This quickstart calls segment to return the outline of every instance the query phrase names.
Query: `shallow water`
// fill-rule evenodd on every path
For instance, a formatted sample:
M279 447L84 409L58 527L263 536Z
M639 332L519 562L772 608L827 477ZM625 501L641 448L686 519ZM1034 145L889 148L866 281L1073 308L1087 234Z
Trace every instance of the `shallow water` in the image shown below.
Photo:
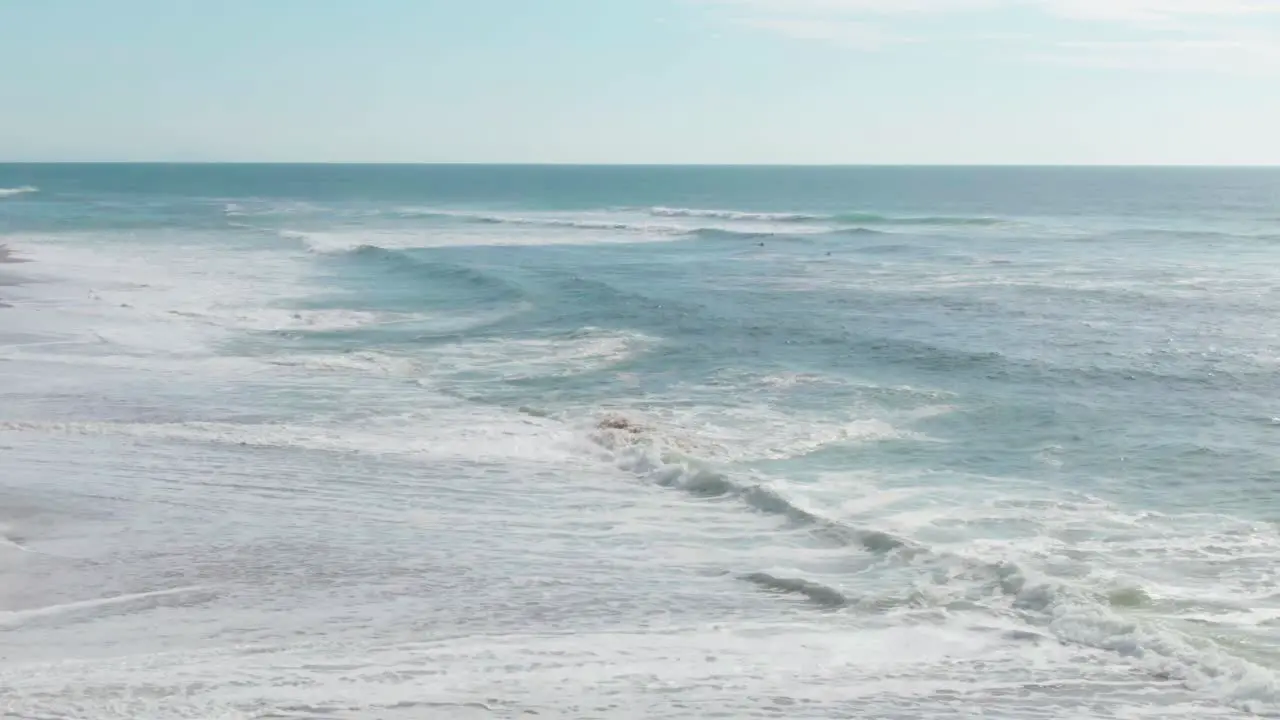
M1262 170L699 168L0 165L0 242L29 263L0 265L0 387L0 709L10 717L297 718L538 717L1220 717L1280 714L1278 531L1280 172Z

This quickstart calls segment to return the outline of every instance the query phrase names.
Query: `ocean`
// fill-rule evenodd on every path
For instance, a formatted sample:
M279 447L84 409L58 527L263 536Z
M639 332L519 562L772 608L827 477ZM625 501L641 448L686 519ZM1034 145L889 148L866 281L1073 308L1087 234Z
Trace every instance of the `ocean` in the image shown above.
M1280 169L164 165L0 165L0 507L0 718L1195 718L1280 714Z

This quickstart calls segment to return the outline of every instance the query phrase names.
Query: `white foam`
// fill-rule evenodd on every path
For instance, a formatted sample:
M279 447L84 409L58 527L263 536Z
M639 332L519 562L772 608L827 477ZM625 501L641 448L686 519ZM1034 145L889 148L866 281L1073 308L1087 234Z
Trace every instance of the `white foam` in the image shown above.
M1280 681L1274 668L1254 661L1207 635L1188 634L1186 621L1233 617L1231 610L1206 616L1203 607L1247 607L1248 624L1258 626L1280 615L1273 589L1273 560L1280 551L1280 536L1273 527L1216 516L1126 512L1095 498L1053 498L1053 491L1019 500L1005 484L987 485L975 478L957 481L954 494L937 485L921 497L931 508L908 500L904 509L894 508L903 498L871 505L876 511L867 516L864 508L846 507L845 512L874 518L879 527L926 540L936 550L967 561L970 567L1019 567L1016 577L1001 579L1013 608L1066 642L1109 652L1153 675L1170 678L1245 711L1270 713L1280 709ZM972 589L965 582L930 588L935 602L944 603L968 596ZM949 541L935 530L959 524L963 529Z
M293 355L270 358L265 361L271 364L286 367L298 367L321 372L352 371L402 377L415 377L423 374L423 365L419 360L408 357L399 357L376 351L354 351L342 354L310 355Z
M615 366L655 346L659 340L642 333L608 331L595 328L584 328L574 337L487 340L456 343L431 349L423 353L422 363L429 367L431 374L444 376L479 373L491 380L497 379L510 380L539 377L566 376L597 371Z
M1109 662L1133 665L1153 677L1168 679L1250 713L1280 710L1280 680L1273 668L1216 643L1210 636L1189 635L1167 623L1204 619L1203 605L1248 607L1248 624L1257 627L1280 616L1274 592L1273 560L1280 552L1280 535L1273 527L1221 517L1124 512L1096 498L1068 495L1049 489L1043 496L1014 485L964 478L950 485L934 477L922 485L885 490L876 487L877 477L867 473L831 475L816 483L767 483L779 506L854 528L885 531L924 550L912 564L920 569L905 578L932 607L975 602L1028 623L1018 633L1033 633L1042 628L1063 642L1105 653ZM760 481L741 470L728 470L728 480L718 480L694 458L732 460L768 454L741 451L748 436L724 432L727 423L711 414L693 430L687 417L678 431L659 415L634 413L606 421L594 434L608 459L663 486L717 494L730 487L736 495ZM813 555L836 568L829 579L817 565L805 571L784 569L781 576L809 577L833 588L848 577L844 557ZM741 417L762 437L769 421L757 411ZM887 579L869 577L859 586L864 593ZM778 556L797 562L796 549L789 543Z
M417 314L363 311L340 309L309 310L277 308L252 308L238 311L234 310L221 312L174 312L192 319L223 328L261 332L298 331L329 331L352 330L377 326L414 322L423 316Z
M621 437L628 442L639 440L675 447L708 460L743 463L796 458L832 445L855 445L907 438L923 440L925 436L896 426L887 420L871 417L832 418L828 415L799 413L765 402L740 405L736 407L694 406L676 402L667 407L657 398L646 398L645 407L625 408L624 413L630 425L644 430L643 434L626 433Z
M119 659L33 668L16 703L21 710L47 712L103 694L112 700L101 717L219 717L221 708L236 706L257 717L420 718L451 717L688 717L690 707L731 717L804 713L827 718L853 708L875 717L889 717L908 709L913 717L944 718L973 710L970 693L997 690L1006 709L1030 711L1053 696L1035 685L1035 678L1070 671L1071 652L1048 646L1030 655L1012 650L999 636L954 625L822 630L806 625L737 623L732 627L676 626L657 629L462 637L447 642L389 643L330 648L346 655L339 660L318 647L201 651ZM148 678L147 693L136 690L138 678ZM1069 691L1078 678L1073 672L1063 683Z
M198 586L191 586L161 590L126 594L14 611L0 611L0 627L14 627L34 620L71 614L92 614L102 609L125 605L153 605L153 601L205 592L206 588Z
M301 241L310 251L320 254L342 254L370 246L391 250L424 249L453 247L583 245L630 243L638 241L669 241L678 239L680 234L656 229L651 232L624 234L608 232L606 227L580 226L580 233L550 233L547 228L535 225L531 227L512 227L499 232L483 227L447 229L432 228L416 230L369 229L356 232L338 231L312 231L284 230L279 234L286 239Z
M415 216L450 218L493 225L531 226L555 228L633 232L640 233L678 233L686 231L682 227L654 223L650 220L633 216L596 211L589 211L568 215L560 213L525 214L521 215L506 213L485 213L451 210L407 209L400 212L409 217Z
M679 208L658 206L649 209L650 214L661 217L686 218L703 218L746 221L771 222L793 222L823 219L817 216L794 213L767 213L726 210Z
M38 188L31 186L20 186L22 187L8 188L0 188L0 198L6 198L26 194L30 194L38 192Z
M422 317L342 310L286 311L271 305L315 289L305 269L317 259L283 246L234 257L215 244L113 235L108 243L85 237L34 241L51 284L29 290L32 304L5 318L74 337L5 346L15 384L54 361L146 371L129 374L39 370L69 398L54 418L25 410L59 398L36 387L4 408L5 482L52 509L38 551L64 541L101 554L64 573L0 578L3 588L140 576L229 579L238 593L204 614L180 612L164 603L209 592L200 586L64 602L107 592L52 592L27 609L0 614L9 650L0 670L11 712L40 716L211 717L244 714L439 716L460 708L505 714L687 716L690 707L731 716L786 714L951 717L978 713L1063 716L1105 702L1117 715L1147 713L1158 692L1164 716L1206 717L1216 700L1263 713L1280 707L1270 665L1183 625L1211 622L1273 638L1276 529L1221 517L1134 513L1027 479L842 472L780 480L759 469L829 447L855 448L890 439L924 440L909 423L947 405L893 413L858 407L797 412L781 399L840 379L798 373L730 378L746 392L707 388L614 399L628 422L591 430L598 442L587 447L575 422L596 424L601 408L563 407L543 418L444 396L436 387L612 372L661 343L645 335L597 328L562 338L508 338L379 352L279 354L268 361L260 387L244 383L245 359L218 358L218 342L250 332L356 328ZM737 579L754 571L828 586L852 599L847 612L833 613ZM786 525L841 529L902 540L833 548ZM43 558L0 534L0 549L16 566ZM718 482L755 496L757 503L710 502ZM503 231L547 242L547 228L515 226ZM176 379L182 395L149 395L152 384ZM227 392L271 388L246 406ZM76 628L33 627L82 616L92 621ZM470 227L453 236L472 243L493 230ZM643 485L625 470L691 494ZM120 378L147 388L134 396L121 391ZM424 242L425 232L404 234L406 248ZM1190 699L1165 677L1197 690Z
M43 235L21 237L25 251L34 260L29 273L36 282L23 288L27 306L57 311L45 315L46 322L58 323L49 330L115 345L126 351L159 354L211 353L213 345L244 329L270 329L350 327L358 319L350 313L290 312L273 310L268 306L304 293L308 282L305 267L274 249L228 252L218 241L159 233L102 233L90 235Z
M223 212L227 217L261 217L310 215L335 213L335 209L313 203L300 201L264 200L242 199L237 201L224 203Z
M440 407L429 413L388 414L364 419L345 419L339 424L325 425L228 423L196 421L168 423L87 421L81 422L31 421L0 421L0 433L10 433L124 437L145 440L165 440L269 448L286 448L380 455L398 455L454 461L507 459L522 461L562 461L571 455L571 432L545 420L517 414L485 413L473 409Z

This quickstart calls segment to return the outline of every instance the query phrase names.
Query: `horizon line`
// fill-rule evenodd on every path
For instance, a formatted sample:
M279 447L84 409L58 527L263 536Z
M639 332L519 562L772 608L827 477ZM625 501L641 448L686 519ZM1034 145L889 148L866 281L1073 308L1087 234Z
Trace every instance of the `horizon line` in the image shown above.
M94 165L173 166L278 166L445 167L491 167L496 168L539 167L590 168L825 168L833 169L850 168L921 168L925 169L948 168L1111 169L1280 169L1280 164L1184 163L699 163L571 162L379 161L187 160L0 160L0 166Z

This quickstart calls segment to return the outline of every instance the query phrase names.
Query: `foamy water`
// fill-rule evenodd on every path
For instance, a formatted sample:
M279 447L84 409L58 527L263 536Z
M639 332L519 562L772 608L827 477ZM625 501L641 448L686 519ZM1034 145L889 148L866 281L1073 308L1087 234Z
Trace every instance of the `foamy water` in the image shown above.
M1257 171L141 167L125 192L108 166L2 166L1 243L28 262L0 272L0 572L0 710L13 718L864 717L1237 717L1280 714L1280 536L1276 524L1277 345L1275 207L1280 175Z

